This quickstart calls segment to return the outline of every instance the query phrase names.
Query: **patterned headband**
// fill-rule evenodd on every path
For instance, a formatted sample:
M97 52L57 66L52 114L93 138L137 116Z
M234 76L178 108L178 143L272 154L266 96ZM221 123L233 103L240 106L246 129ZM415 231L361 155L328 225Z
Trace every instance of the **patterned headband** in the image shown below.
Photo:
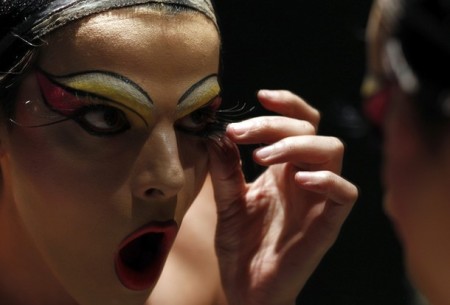
M150 4L158 4L177 5L187 7L201 13L213 22L217 30L219 30L213 6L210 0L1 0L0 5L0 96L14 81L28 65L34 46L41 43L41 37L69 23L94 14L114 9Z
M22 22L14 26L10 31L0 38L0 55L16 41L19 39L24 40L30 43L54 30L74 21L90 15L107 11L113 9L155 3L185 6L200 12L212 21L218 29L217 22L213 7L210 0L116 0L112 1L98 0L60 0L58 1L40 1L45 3L40 6L36 5L39 1L34 1L33 5L27 5L31 8L29 14L22 12L27 10L26 4L21 13L24 17ZM8 12L8 4L0 4L0 19L4 19Z

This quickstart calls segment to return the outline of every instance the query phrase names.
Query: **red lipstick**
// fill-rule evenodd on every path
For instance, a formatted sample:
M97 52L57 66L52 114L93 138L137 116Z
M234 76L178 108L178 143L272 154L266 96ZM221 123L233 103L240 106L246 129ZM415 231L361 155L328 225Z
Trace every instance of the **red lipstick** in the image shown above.
M156 283L160 275L169 252L178 231L178 227L175 221L168 221L166 222L152 222L137 230L122 241L115 256L115 267L118 278L125 287L131 290L144 290L153 287Z

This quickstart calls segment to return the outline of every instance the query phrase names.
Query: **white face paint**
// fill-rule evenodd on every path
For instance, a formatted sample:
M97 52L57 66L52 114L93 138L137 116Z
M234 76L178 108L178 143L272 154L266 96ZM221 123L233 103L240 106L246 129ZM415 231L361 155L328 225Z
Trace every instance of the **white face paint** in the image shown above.
M205 107L217 108L218 86L216 76L219 64L219 36L213 23L203 15L193 12L170 14L141 9L126 8L96 15L66 26L48 37L38 59L38 67L43 71L33 70L24 80L19 89L15 119L18 126L1 132L2 153L1 163L8 204L17 215L1 215L18 221L10 227L17 243L33 252L39 268L30 263L28 274L46 268L38 284L49 291L55 290L61 304L71 297L81 305L116 304L143 304L155 285L181 220L203 184L208 162L205 139L197 135L206 127L198 117ZM54 117L67 118L57 124L35 127L29 122L38 111L46 111ZM30 101L40 107L36 112L21 109ZM16 253L17 261L26 260L23 253ZM137 255L150 256L151 260L139 259ZM18 222L23 223L25 231L18 230ZM18 281L17 288L26 283Z

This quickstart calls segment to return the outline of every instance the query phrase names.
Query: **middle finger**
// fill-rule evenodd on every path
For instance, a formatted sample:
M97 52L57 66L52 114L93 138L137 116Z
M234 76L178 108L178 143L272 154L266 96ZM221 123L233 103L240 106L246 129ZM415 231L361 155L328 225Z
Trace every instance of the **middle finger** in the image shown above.
M315 135L315 129L313 125L306 121L280 116L263 116L254 118L238 123L229 124L227 128L227 134L236 144L272 144L284 138L301 135Z
M344 150L344 145L340 140L334 137L324 136L307 136L298 136L285 138L271 145L256 149L254 153L254 160L258 163L264 166L289 162L298 167L310 170L330 170L336 173L340 172Z

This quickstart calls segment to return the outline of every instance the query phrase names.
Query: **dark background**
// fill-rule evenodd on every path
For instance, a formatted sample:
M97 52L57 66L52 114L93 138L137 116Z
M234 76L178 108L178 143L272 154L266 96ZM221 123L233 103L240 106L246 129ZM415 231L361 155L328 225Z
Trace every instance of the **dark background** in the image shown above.
M381 207L382 198L379 174L380 166L379 138L376 132L360 115L361 100L359 91L365 68L364 47L364 33L371 0L316 0L312 1L294 0L285 1L251 0L215 0L223 39L223 61L222 80L224 100L228 103L238 103L256 104L255 94L258 89L288 89L300 95L321 111L322 117L320 133L339 137L346 145L343 175L360 187L360 198L345 225L338 240L299 296L297 304L306 305L405 305L410 303L410 289L405 279L401 258L401 250ZM251 147L242 147L244 165L249 181L261 170L250 162ZM251 115L264 114L263 109L257 108Z

